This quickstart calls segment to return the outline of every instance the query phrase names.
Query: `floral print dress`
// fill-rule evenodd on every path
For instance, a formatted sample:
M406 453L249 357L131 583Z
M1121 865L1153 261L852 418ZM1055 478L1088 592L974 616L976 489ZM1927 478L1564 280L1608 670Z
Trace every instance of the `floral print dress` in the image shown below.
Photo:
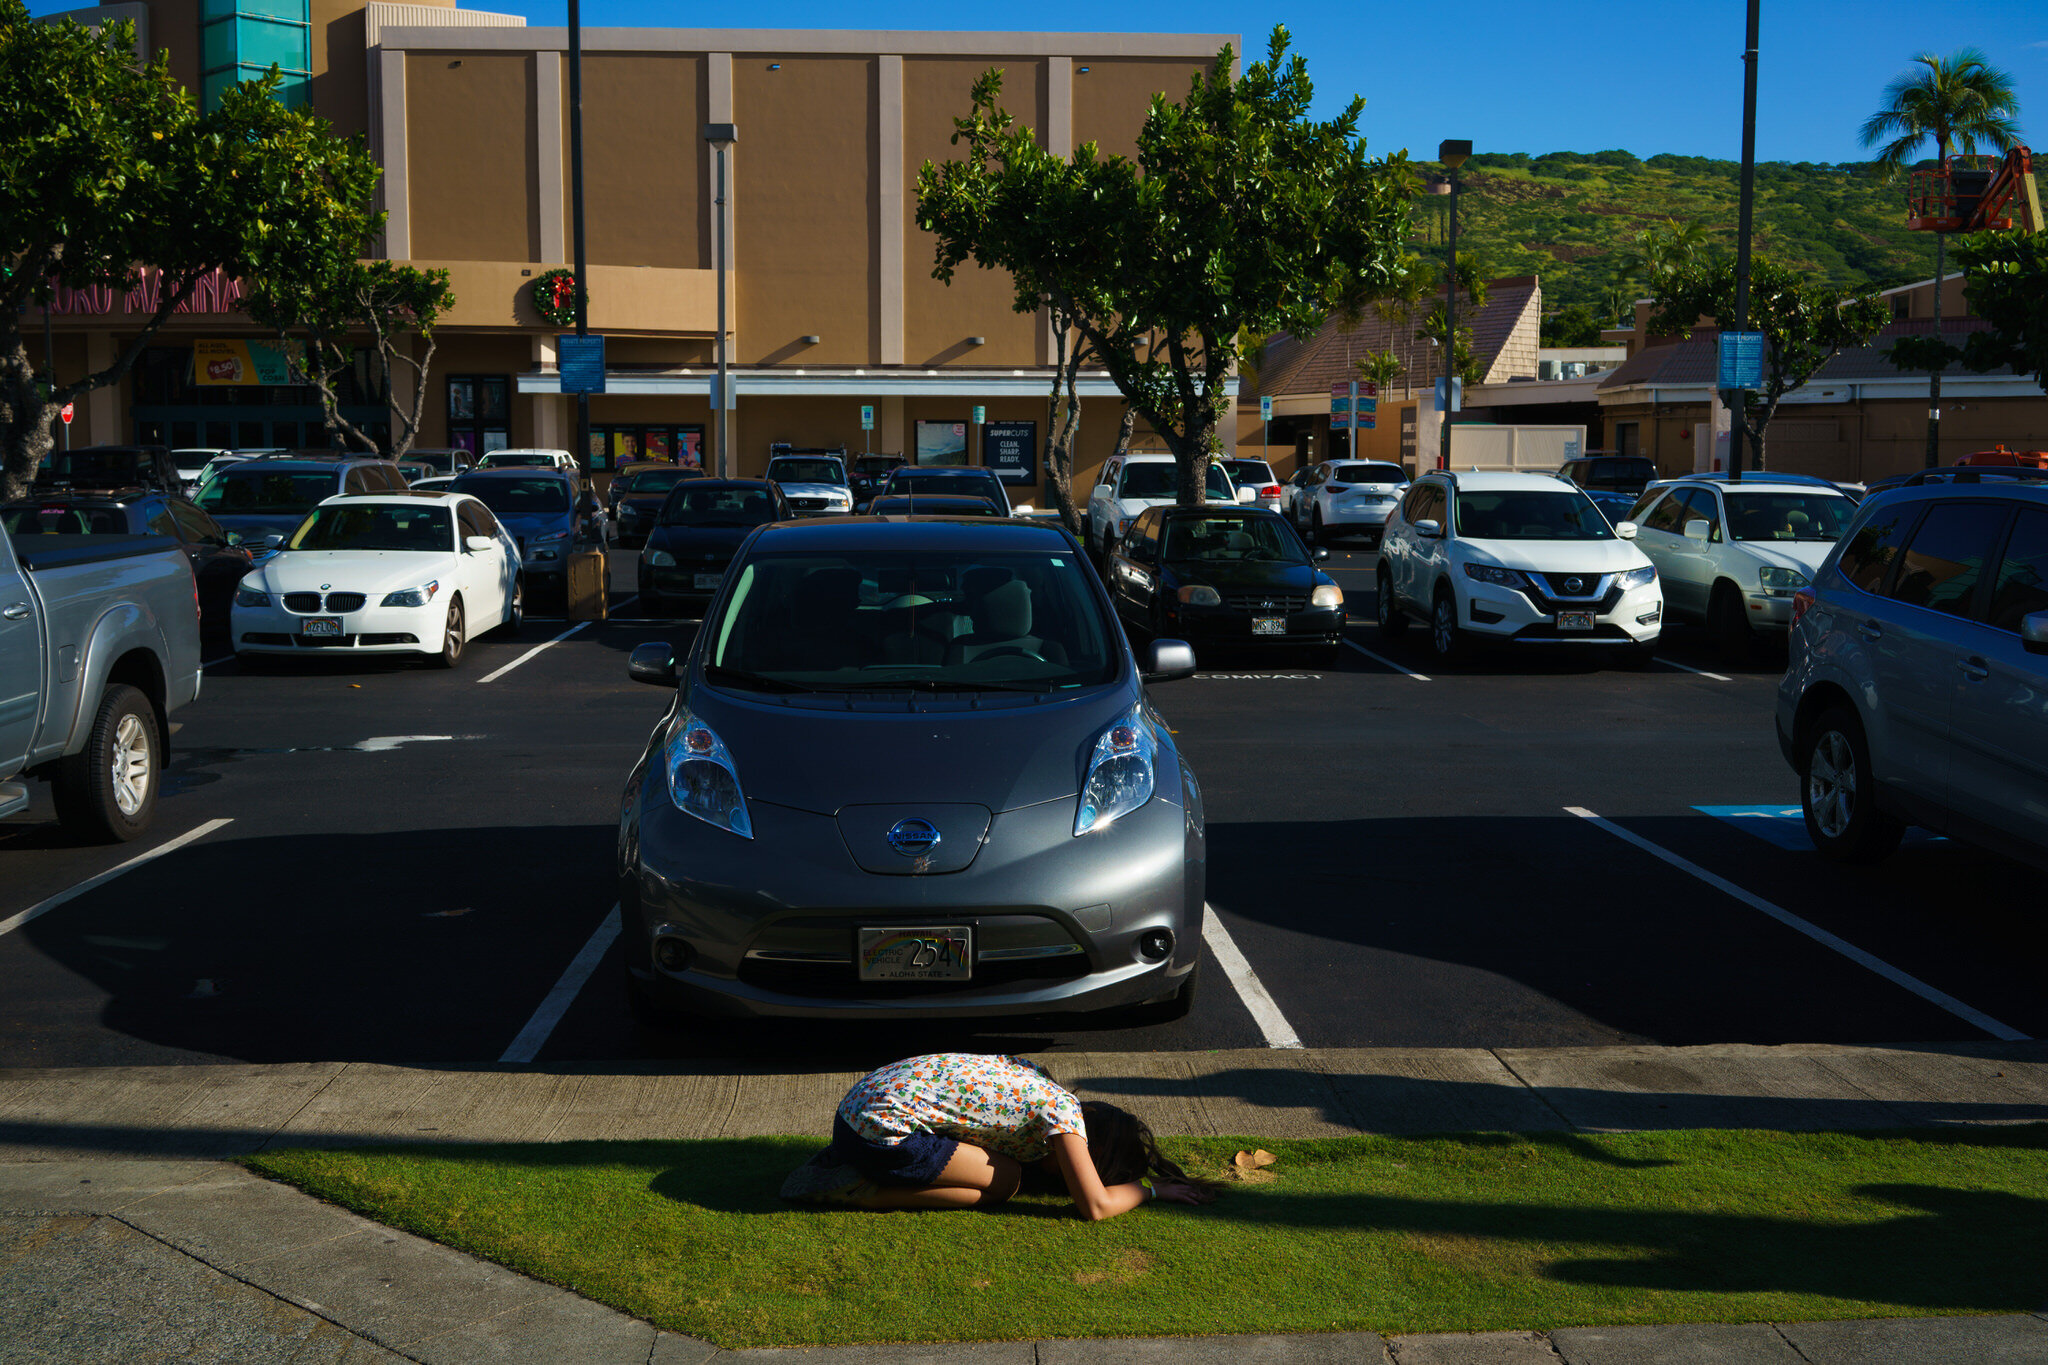
M839 1105L838 1116L862 1138L890 1147L919 1132L938 1133L1029 1163L1045 1158L1052 1137L1066 1132L1086 1136L1079 1100L1033 1062L1012 1056L950 1053L913 1057L879 1068L856 1083Z

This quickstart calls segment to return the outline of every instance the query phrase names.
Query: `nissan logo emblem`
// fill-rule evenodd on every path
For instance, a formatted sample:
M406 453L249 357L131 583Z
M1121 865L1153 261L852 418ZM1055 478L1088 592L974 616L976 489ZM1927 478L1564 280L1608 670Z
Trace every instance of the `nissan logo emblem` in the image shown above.
M932 823L921 818L909 818L900 821L888 830L886 838L891 847L905 857L921 857L938 847L942 841L941 833Z
M1566 579L1564 585L1566 591L1573 594L1578 594L1584 592L1584 584L1582 578L1574 576Z

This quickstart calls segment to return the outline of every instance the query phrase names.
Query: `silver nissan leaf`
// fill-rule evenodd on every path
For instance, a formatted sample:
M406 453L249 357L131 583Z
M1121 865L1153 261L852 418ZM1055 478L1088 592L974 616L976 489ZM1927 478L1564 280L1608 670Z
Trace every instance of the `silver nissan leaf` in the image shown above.
M745 541L681 659L669 642L639 646L628 665L633 678L676 689L623 793L618 866L629 1002L645 1022L672 1015L900 1018L1050 1015L1114 1009L1135 1022L1179 1018L1192 1000L1204 903L1205 837L1199 790L1167 727L1146 702L1144 683L1191 675L1194 655L1182 641L1154 640L1134 658L1093 570L1065 530L1042 522L838 517L763 526Z

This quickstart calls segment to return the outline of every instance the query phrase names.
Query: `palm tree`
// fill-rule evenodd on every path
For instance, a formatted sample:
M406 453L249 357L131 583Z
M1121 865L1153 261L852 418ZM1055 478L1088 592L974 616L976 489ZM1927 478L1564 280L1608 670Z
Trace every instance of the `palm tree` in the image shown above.
M1895 178L1930 138L1934 141L1940 165L1944 167L1952 153L1975 154L1981 146L2006 151L2016 142L2018 105L2010 75L1990 66L1981 50L1965 47L1945 58L1924 52L1885 88L1880 108L1865 121L1860 131L1863 146L1877 148L1876 163ZM1942 366L1938 355L1931 372L1926 464L1931 468L1939 463L1939 413ZM1940 342L1941 300L1946 234L1938 232L1934 298L1935 339Z
M1385 351L1371 353L1355 362L1355 367L1361 379L1374 385L1377 392L1384 396L1396 377L1402 374L1404 367L1399 357L1390 349Z

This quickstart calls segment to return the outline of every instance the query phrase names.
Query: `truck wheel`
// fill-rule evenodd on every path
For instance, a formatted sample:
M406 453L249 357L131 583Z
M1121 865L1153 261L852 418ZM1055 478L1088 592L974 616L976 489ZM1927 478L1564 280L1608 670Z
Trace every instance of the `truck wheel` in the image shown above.
M106 688L83 750L60 761L53 776L53 793L60 821L71 832L99 841L130 841L144 832L152 821L158 791L162 752L157 716L147 697L135 687L115 683Z

